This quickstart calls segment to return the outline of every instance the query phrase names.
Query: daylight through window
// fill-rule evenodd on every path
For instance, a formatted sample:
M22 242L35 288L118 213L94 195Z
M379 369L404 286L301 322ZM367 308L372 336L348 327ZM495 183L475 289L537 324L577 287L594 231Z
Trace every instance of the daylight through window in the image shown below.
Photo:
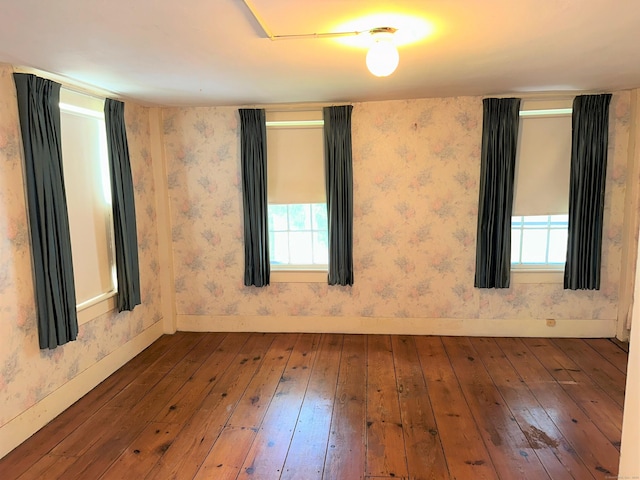
M313 268L324 267L328 264L328 240L326 204L291 204L287 205L269 205L269 232L271 265L296 265L301 268L309 267Z
M512 217L511 240L511 264L515 266L527 268L545 266L560 268L564 266L566 258L568 215L551 215L547 216L522 216Z

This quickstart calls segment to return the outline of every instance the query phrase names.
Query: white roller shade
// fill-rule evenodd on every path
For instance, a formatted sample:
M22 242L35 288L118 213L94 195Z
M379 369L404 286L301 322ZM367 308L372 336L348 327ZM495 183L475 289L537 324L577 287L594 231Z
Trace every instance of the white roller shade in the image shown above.
M113 242L111 214L111 196L108 167L105 124L103 110L104 100L88 96L65 89L60 90L62 155L72 251L77 303L82 304L114 290L113 271Z
M571 101L555 102L526 102L521 110L517 153L513 212L514 216L567 214L568 210L569 179L571 156L571 125L572 119L570 111Z
M290 112L267 112L267 155L268 203L275 204L323 203L326 201L324 168L324 145L322 111L307 112L292 111Z

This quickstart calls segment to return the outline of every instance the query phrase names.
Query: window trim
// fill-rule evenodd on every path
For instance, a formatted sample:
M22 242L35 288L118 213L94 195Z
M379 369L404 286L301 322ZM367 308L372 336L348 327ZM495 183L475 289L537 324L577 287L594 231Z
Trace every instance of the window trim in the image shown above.
M81 325L94 319L101 315L108 313L115 310L117 306L117 290L112 290L80 304L76 306L77 311L78 325Z
M76 304L76 308L78 325L86 323L95 318L116 309L118 289L116 267L114 241L114 229L112 212L109 209L107 214L110 227L108 247L109 251L112 283L112 288L93 297ZM93 118L99 120L106 128L104 111L100 111L97 109L68 102L60 101L59 106L61 112L82 117ZM67 90L74 97L80 95L92 100L104 101L103 98L83 92L79 92L71 88L62 86L62 89ZM108 181L110 185L111 180L109 177ZM101 179L105 183L105 177ZM62 159L64 166L64 156ZM107 148L105 143L104 147Z
M301 270L303 269L295 270L291 269L285 270L275 270L271 269L270 282L275 283L327 283L328 275L328 269L320 270L321 269L307 270Z
M564 270L566 261L561 263L511 263L510 272L510 279L513 284L562 284L564 281ZM548 236L551 222L549 218L547 230L547 255L548 253ZM516 217L527 217L520 215L516 215ZM521 234L521 242L522 240L522 232ZM546 216L551 217L552 215Z
M564 265L562 265L562 270L536 269L512 269L510 273L510 279L512 284L563 284L564 280Z
M560 262L528 263L518 262L514 263L512 258L511 267L511 271L546 271L550 272L559 271L564 271L564 266L566 262ZM550 218L557 215L547 215L546 226L536 229L546 232L546 246L545 257L549 258L550 237L551 230L564 230L564 228L554 228L554 223ZM534 230L533 228L527 229L525 228L526 222L524 219L532 216L522 215L516 215L511 217L511 232L514 232L513 224L513 220L515 217L522 218L522 220L517 222L521 225L517 229L520 233L520 245L518 249L521 261L522 255L522 246L524 239L524 235L523 234L525 230ZM540 215L531 215L534 217L540 217ZM541 224L544 222L536 222Z
M273 264L269 258L270 264L270 281L273 283L326 283L328 279L328 264ZM322 109L309 109L305 108L304 110L290 110L282 111L276 110L268 111L267 115L272 115L271 119L265 121L267 130L272 129L285 128L292 129L320 129L324 133L324 119L322 113ZM302 203L311 205L318 202L310 201ZM273 234L275 230L268 229L269 235ZM311 228L310 232L312 233L319 231ZM310 115L318 118L309 118ZM326 198L323 203L326 205ZM290 233L291 229L286 231Z

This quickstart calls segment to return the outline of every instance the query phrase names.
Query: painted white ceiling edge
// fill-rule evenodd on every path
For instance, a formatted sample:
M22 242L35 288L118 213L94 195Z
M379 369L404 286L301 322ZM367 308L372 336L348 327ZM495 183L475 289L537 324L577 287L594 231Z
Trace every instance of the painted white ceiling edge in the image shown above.
M400 65L394 74L383 79L372 76L365 67L366 48L349 46L334 38L270 40L242 0L191 0L183 3L172 0L60 0L52 3L39 0L1 0L0 5L0 62L42 70L70 80L146 104L167 106L258 105L317 102L334 103L468 95L525 94L532 92L614 91L640 87L640 6L637 0L453 0L418 1L328 0L250 0L252 6L273 35L331 32L353 20L377 14L375 28L398 13L422 19L435 25L433 34L416 43L400 46Z

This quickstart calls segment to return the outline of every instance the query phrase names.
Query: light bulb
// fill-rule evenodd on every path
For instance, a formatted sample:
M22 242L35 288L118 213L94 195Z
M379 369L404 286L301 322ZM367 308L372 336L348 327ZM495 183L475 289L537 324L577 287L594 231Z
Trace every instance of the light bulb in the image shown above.
M397 67L399 62L399 54L392 41L392 33L386 32L375 32L373 35L374 43L370 48L366 57L366 64L370 72L374 75L380 77L384 77L393 73Z

